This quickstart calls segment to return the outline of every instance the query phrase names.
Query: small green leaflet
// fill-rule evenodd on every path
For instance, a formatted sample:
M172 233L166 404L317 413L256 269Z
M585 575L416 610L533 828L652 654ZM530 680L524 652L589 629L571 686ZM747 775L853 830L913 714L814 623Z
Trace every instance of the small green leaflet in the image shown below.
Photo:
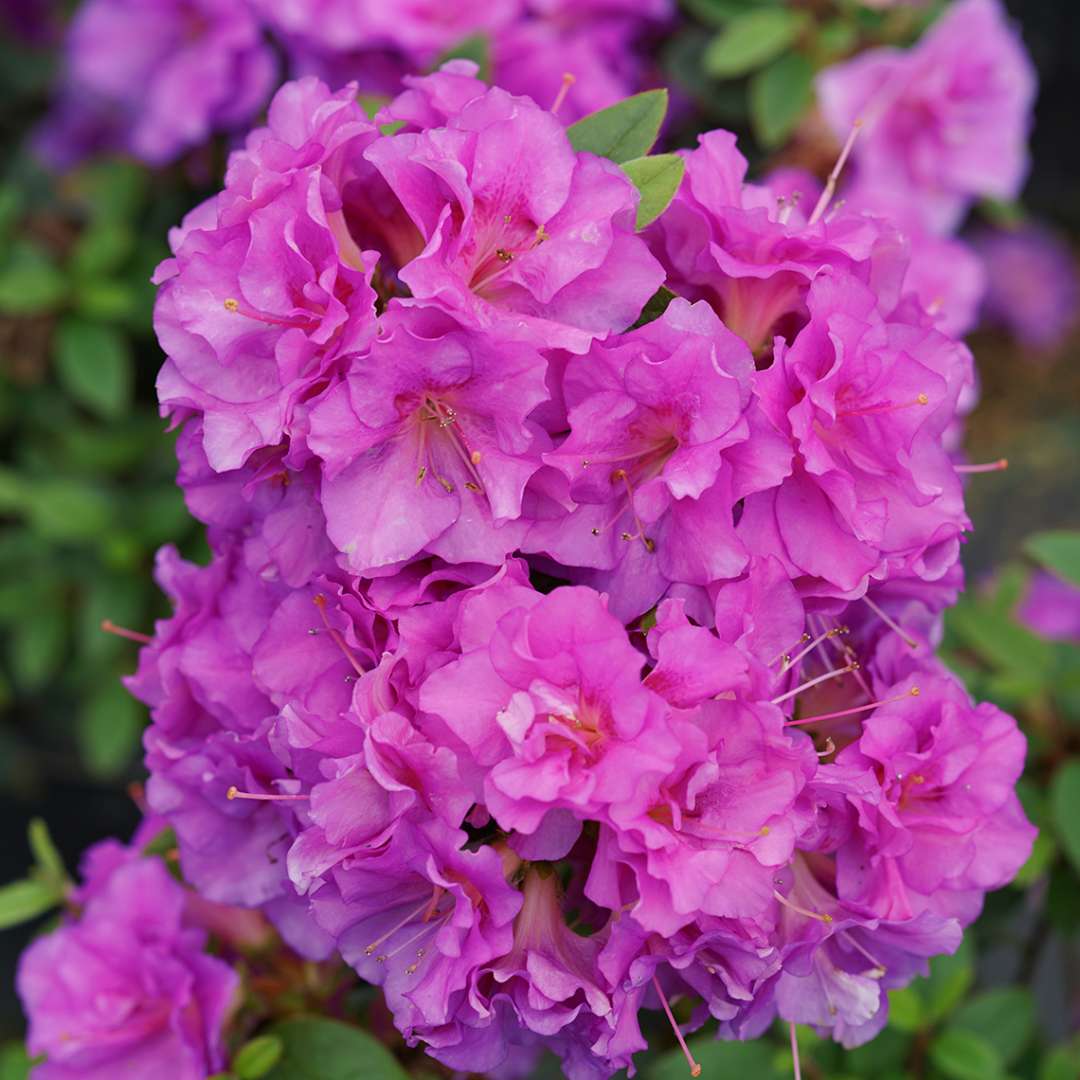
M638 189L640 193L636 224L639 230L656 220L667 208L677 192L685 170L685 161L676 154L663 154L654 156L636 158L622 164L623 169Z
M574 149L579 152L586 151L621 164L646 156L655 144L668 107L668 92L664 89L643 92L628 98L610 107L590 114L569 127L567 134Z

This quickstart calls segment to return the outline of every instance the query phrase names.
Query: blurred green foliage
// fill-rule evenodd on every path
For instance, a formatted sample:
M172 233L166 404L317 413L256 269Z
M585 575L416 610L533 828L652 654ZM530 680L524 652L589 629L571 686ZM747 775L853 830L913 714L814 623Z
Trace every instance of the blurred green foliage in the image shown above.
M175 465L170 441L153 406L153 378L160 361L151 331L152 269L166 253L166 228L179 218L192 199L188 186L120 160L96 162L61 179L47 176L24 151L12 158L0 188L0 448L0 700L5 714L0 730L0 782L7 788L30 788L37 782L42 750L63 757L74 747L87 774L104 781L123 775L136 758L143 716L117 680L132 667L132 645L100 630L103 619L146 631L162 608L150 576L154 549L166 541L186 541L194 532L174 481Z

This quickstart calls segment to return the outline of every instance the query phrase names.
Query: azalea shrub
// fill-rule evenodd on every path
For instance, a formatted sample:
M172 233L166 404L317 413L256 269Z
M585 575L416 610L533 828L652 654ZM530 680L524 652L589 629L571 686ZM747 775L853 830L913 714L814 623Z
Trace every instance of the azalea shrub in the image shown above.
M13 566L43 566L3 587L16 694L32 702L94 690L64 722L99 784L126 778L138 822L123 839L98 838L71 875L43 820L30 823L31 873L0 891L0 923L37 921L14 980L28 1028L2 1066L40 1080L123 1076L233 1079L417 1075L776 1075L1066 1078L1080 1071L1080 1045L1071 1039L1079 854L1080 532L1039 530L990 574L966 574L963 552L1008 461L973 457L966 432L981 400L978 323L1012 334L1038 370L1050 367L1075 315L1076 275L1065 241L1021 209L1037 75L1018 29L997 0L932 5L695 0L690 4L500 0L485 5L86 0L65 25L47 4L15 16L23 41L55 41L56 72L18 88L45 103L12 171L1 282L13 465L0 475Z

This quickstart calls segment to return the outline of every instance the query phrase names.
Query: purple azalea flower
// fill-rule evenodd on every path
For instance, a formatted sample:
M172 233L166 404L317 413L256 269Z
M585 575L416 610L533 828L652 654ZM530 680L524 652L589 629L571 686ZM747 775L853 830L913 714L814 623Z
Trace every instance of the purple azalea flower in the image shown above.
M914 576L929 580L942 576L956 559L960 534L967 526L959 480L942 445L942 434L954 415L959 394L971 377L968 350L933 330L884 320L877 314L874 293L849 276L821 274L807 297L811 320L790 345L781 347L771 368L758 373L756 390L763 409L775 427L789 436L798 452L797 468L779 487L748 497L738 531L749 548L779 558L804 595L857 596L872 577Z
M199 1080L224 1066L222 1031L240 981L226 963L204 953L207 932L186 917L187 894L158 858L101 858L99 853L90 866L94 878L82 889L82 913L64 920L60 928L36 940L21 957L16 985L29 1019L28 1051L46 1058L32 1070L36 1080L103 1080L121 1073L135 1080L148 1080L166 1074L182 1080Z
M53 166L66 167L75 164L84 151L112 149L125 151L152 165L165 165L219 131L233 130L249 121L264 103L272 87L276 64L247 5L217 0L90 0L79 7L67 37L65 78L54 115L39 133L39 147Z
M1028 169L1026 145L1036 87L1035 70L999 0L962 0L952 5L910 51L887 48L871 50L821 73L817 88L823 114L838 139L846 139L857 119L864 122L852 155L854 176L843 192L852 204L940 234L952 231L974 199L987 196L1010 200L1018 194Z
M365 154L399 198L419 234L423 251L396 271L416 299L443 307L471 327L584 353L593 338L629 327L664 279L662 269L635 234L637 191L622 171L610 161L574 152L559 120L530 101L493 88L469 102L442 127L381 138Z
M736 149L734 134L714 130L699 136L699 147L686 154L686 174L674 202L647 233L651 246L668 271L668 285L682 297L709 300L727 327L744 339L757 357L767 357L777 334L790 339L806 321L806 295L812 279L824 266L852 274L873 287L883 311L895 308L906 268L902 243L887 221L839 210L826 215L785 189L786 178L775 188L745 184L746 160Z
M495 611L476 644L456 661L434 672L420 689L420 708L439 717L468 749L476 763L486 771L482 797L489 812L503 828L531 834L540 829L549 811L566 809L579 819L605 819L614 807L629 800L638 803L669 770L677 750L673 743L665 701L640 683L641 656L631 646L621 625L592 590L564 587L547 596L532 595L528 605ZM459 619L476 622L472 609L487 600L482 595L478 602L464 602ZM460 694L462 684L473 688L467 697Z
M203 416L203 440L209 464L218 471L238 468L257 449L272 446L303 429L309 401L334 380L345 358L364 349L375 333L375 294L369 283L377 255L361 252L347 232L341 195L350 175L350 161L375 134L349 88L334 96L314 79L284 86L272 102L268 127L250 135L247 149L232 158L224 192L191 212L170 238L175 256L161 265L155 279L161 286L155 312L155 329L168 358L158 377L158 393L164 414L198 410Z
M549 444L541 427L528 421L529 413L546 397L545 360L534 346L470 332L436 311L400 307L382 318L379 340L313 412L310 446L323 462L322 503L327 516L327 533L356 573L385 571L425 551L455 562L482 561L497 564L518 545L526 527L521 519L523 491Z
M864 723L860 739L836 756L838 766L855 766L876 772L881 793L874 799L859 801L850 838L837 850L837 882L840 895L890 919L906 919L926 911L968 922L980 911L982 894L1008 881L1027 858L1036 832L1025 818L1013 789L1024 763L1025 741L1014 720L990 704L973 705L963 689L952 678L919 679L920 694L880 706Z
M776 485L790 471L790 449L771 432L763 415L751 408L752 358L744 343L722 326L707 305L675 300L661 318L569 362L563 376L563 392L569 411L570 435L543 460L568 477L570 498L579 505L568 520L541 522L525 541L528 549L544 551L564 564L597 568L583 579L610 594L612 610L626 621L652 608L673 582L698 586L741 574L749 556L734 531L733 508L751 492Z

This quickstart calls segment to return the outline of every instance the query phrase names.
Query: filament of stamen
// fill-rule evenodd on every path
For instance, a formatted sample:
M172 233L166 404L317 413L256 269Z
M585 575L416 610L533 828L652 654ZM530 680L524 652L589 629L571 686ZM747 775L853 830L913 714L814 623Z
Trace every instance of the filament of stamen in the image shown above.
M827 209L835 192L838 180L849 156L863 123L861 119L856 119L833 168L829 175L825 186L809 219L808 224L812 225L818 222Z
M830 629L822 633L794 657L786 657L780 673L783 673L793 667L804 657L819 646L824 641L850 632L846 626L838 626Z
M840 936L853 948L866 958L874 967L873 976L879 978L884 976L887 970L886 966L857 941L853 935L846 931L842 931Z
M426 898L414 909L407 914L397 923L379 937L365 947L365 954L369 956L376 952L379 946L427 909L431 903L431 898Z
M676 1021L666 997L655 974L651 977L653 985L682 1052L687 1062L691 1077L696 1078L700 1076L702 1071L700 1064L696 1062Z
M831 671L808 681L776 698L772 699L771 703L778 705L824 681L856 671L859 666L857 662L853 661L845 667Z
M791 650L786 649L769 661L767 666L771 667L775 663L782 661L787 665L790 661L790 654ZM796 644L792 649L811 640L812 635L805 631Z
M784 726L805 725L818 722L842 718L873 710L887 704L918 696L920 692L919 687L914 686L907 692L885 699L868 703L860 706L800 719L787 721Z
M322 594L318 594L312 599L318 609L326 630L331 638L343 654L357 675L363 676L365 671L352 653L340 632L330 625L326 611L326 598Z
M847 417L883 414L915 406L925 406L929 404L929 396L925 393L921 393L911 401L902 403L884 402L863 408L837 411L837 417Z
M1001 458L994 462L979 464L958 465L954 467L957 473L966 474L974 474L987 473L1006 470L1009 464L1007 459Z
M238 314L242 316L268 325L304 329L311 319L287 319L257 310L233 298L227 298L223 305L227 311Z
M637 530L636 534L624 532L621 538L626 541L641 540L645 548L650 554L655 552L655 542L644 534L644 527L638 516L634 502L634 490L627 473L625 469L619 468L612 473L612 480L616 482L621 481L626 488L628 499L628 507Z
M565 72L562 77L562 84L551 107L552 114L557 114L559 110L565 101L569 91L576 81L576 76L569 72Z
M111 620L105 619L100 623L100 629L105 632L142 644L150 644L154 640L151 636L116 625Z
M830 914L815 912L800 906L792 901L774 888L773 893L774 898L784 906L795 912L804 916L824 923L828 925L833 922L833 918Z
M279 801L305 801L310 797L305 794L274 794L252 793L239 790L236 786L231 786L227 789L226 798L231 801L239 799L246 800L274 802Z
M793 1059L793 1070L794 1080L801 1080L801 1069L796 1027L795 1022L789 1022L791 1048Z
M891 629L912 649L918 649L918 642L905 633L900 626L866 595L861 598L881 620Z

